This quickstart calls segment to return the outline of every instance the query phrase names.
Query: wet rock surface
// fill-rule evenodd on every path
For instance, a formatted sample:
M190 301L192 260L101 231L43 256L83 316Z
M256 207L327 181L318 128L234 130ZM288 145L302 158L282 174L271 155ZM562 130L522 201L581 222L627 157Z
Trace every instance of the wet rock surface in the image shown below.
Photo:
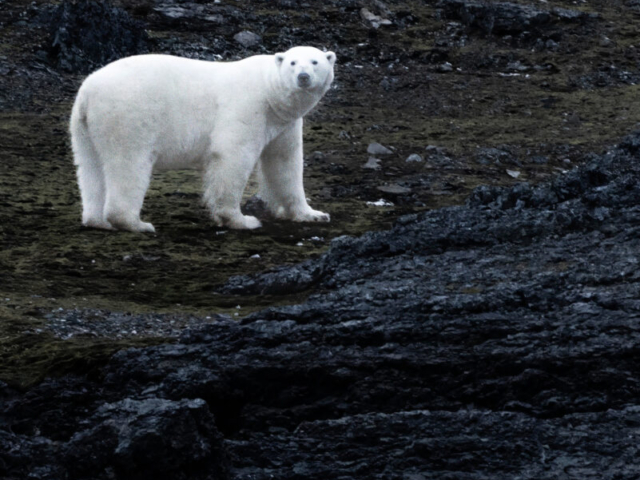
M5 388L0 421L0 467L7 478L19 478L26 470L20 452L38 452L31 465L38 478L51 478L39 472L57 472L71 478L137 478L127 462L137 467L174 465L171 478L187 478L178 466L190 465L190 478L281 479L315 478L374 479L437 478L635 478L640 472L635 452L639 415L640 315L639 262L640 132L587 164L536 188L523 183L510 188L478 187L466 205L401 218L393 229L356 238L338 238L321 258L259 276L234 278L223 288L242 295L314 286L320 291L303 304L260 311L237 322L227 319L184 332L177 344L121 351L94 377L51 379L23 394ZM172 456L157 464L149 451L165 451Z
M488 34L507 35L505 34L517 35L527 32L528 35L541 35L543 29L550 27L553 23L564 22L584 22L597 17L577 10L562 8L540 8L530 5L507 2L483 2L464 0L439 0L438 5L446 17L458 19L468 26L478 28Z
M106 2L89 1L85 2L74 2L65 0L51 14L50 26L49 55L51 62L59 69L69 72L88 73L119 58L149 52L149 39L143 23L130 17L127 12Z
M121 401L100 406L84 423L87 428L78 431L62 446L43 438L39 441L28 443L22 442L20 437L5 431L0 431L0 440L4 464L0 464L0 472L8 476L2 478L113 478L144 479L153 478L194 479L227 478L228 461L221 443L221 436L215 426L214 419L204 401L199 399L174 401L154 398L141 400L125 399Z

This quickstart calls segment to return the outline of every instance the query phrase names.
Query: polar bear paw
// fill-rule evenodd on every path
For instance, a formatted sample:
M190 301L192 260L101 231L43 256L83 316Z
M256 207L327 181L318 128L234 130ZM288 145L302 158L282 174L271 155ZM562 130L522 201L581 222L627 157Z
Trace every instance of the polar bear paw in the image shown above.
M108 212L105 216L106 222L111 225L114 229L119 230L142 233L155 233L155 227L150 223L141 221L137 215L130 214L130 212L115 210L117 211Z
M261 223L257 218L253 216L241 215L230 217L225 217L218 215L214 215L214 221L217 226L230 228L231 229L238 229L251 230L259 228L263 225Z
M135 229L130 231L145 233L155 233L155 228L152 224L148 222L144 222L140 221L135 227Z
M155 228L152 224L147 222L138 221L134 222L113 225L115 229L133 232L136 233L155 233Z
M301 213L296 214L293 219L294 221L301 222L330 222L330 214L316 210L310 209L309 210Z
M110 230L115 230L113 226L107 221L102 219L92 218L83 219L82 224L84 227L91 228Z

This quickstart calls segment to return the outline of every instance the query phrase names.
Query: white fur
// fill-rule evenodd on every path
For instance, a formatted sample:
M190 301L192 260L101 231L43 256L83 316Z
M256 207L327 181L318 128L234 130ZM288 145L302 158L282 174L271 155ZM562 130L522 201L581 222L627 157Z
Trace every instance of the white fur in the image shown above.
M153 233L154 226L140 220L140 212L152 172L165 169L197 168L204 172L204 198L217 225L240 229L252 229L262 226L257 218L241 214L240 203L248 178L259 160L260 195L276 218L298 221L329 221L329 215L311 208L306 201L303 185L302 117L311 110L328 90L333 79L334 54L309 47L295 47L284 53L251 57L240 61L224 63L201 61L163 55L141 55L118 60L89 76L81 86L73 107L70 126L72 145L83 206L82 223L87 226ZM309 85L301 85L298 79L301 72L309 75Z

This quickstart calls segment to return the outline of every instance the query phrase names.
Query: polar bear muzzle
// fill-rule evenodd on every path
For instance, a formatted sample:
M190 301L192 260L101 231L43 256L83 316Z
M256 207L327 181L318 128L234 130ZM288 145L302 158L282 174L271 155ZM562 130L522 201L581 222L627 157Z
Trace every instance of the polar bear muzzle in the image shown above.
M299 74L297 78L298 84L299 87L303 88L309 86L311 82L311 78L309 74L304 72Z

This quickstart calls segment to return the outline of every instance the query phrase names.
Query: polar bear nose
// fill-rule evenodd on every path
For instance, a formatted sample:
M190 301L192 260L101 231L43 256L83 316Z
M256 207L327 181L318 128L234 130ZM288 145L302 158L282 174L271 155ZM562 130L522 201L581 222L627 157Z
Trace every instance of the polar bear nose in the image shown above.
M309 74L303 72L298 75L298 82L300 86L308 85L310 82L310 78L311 78Z

